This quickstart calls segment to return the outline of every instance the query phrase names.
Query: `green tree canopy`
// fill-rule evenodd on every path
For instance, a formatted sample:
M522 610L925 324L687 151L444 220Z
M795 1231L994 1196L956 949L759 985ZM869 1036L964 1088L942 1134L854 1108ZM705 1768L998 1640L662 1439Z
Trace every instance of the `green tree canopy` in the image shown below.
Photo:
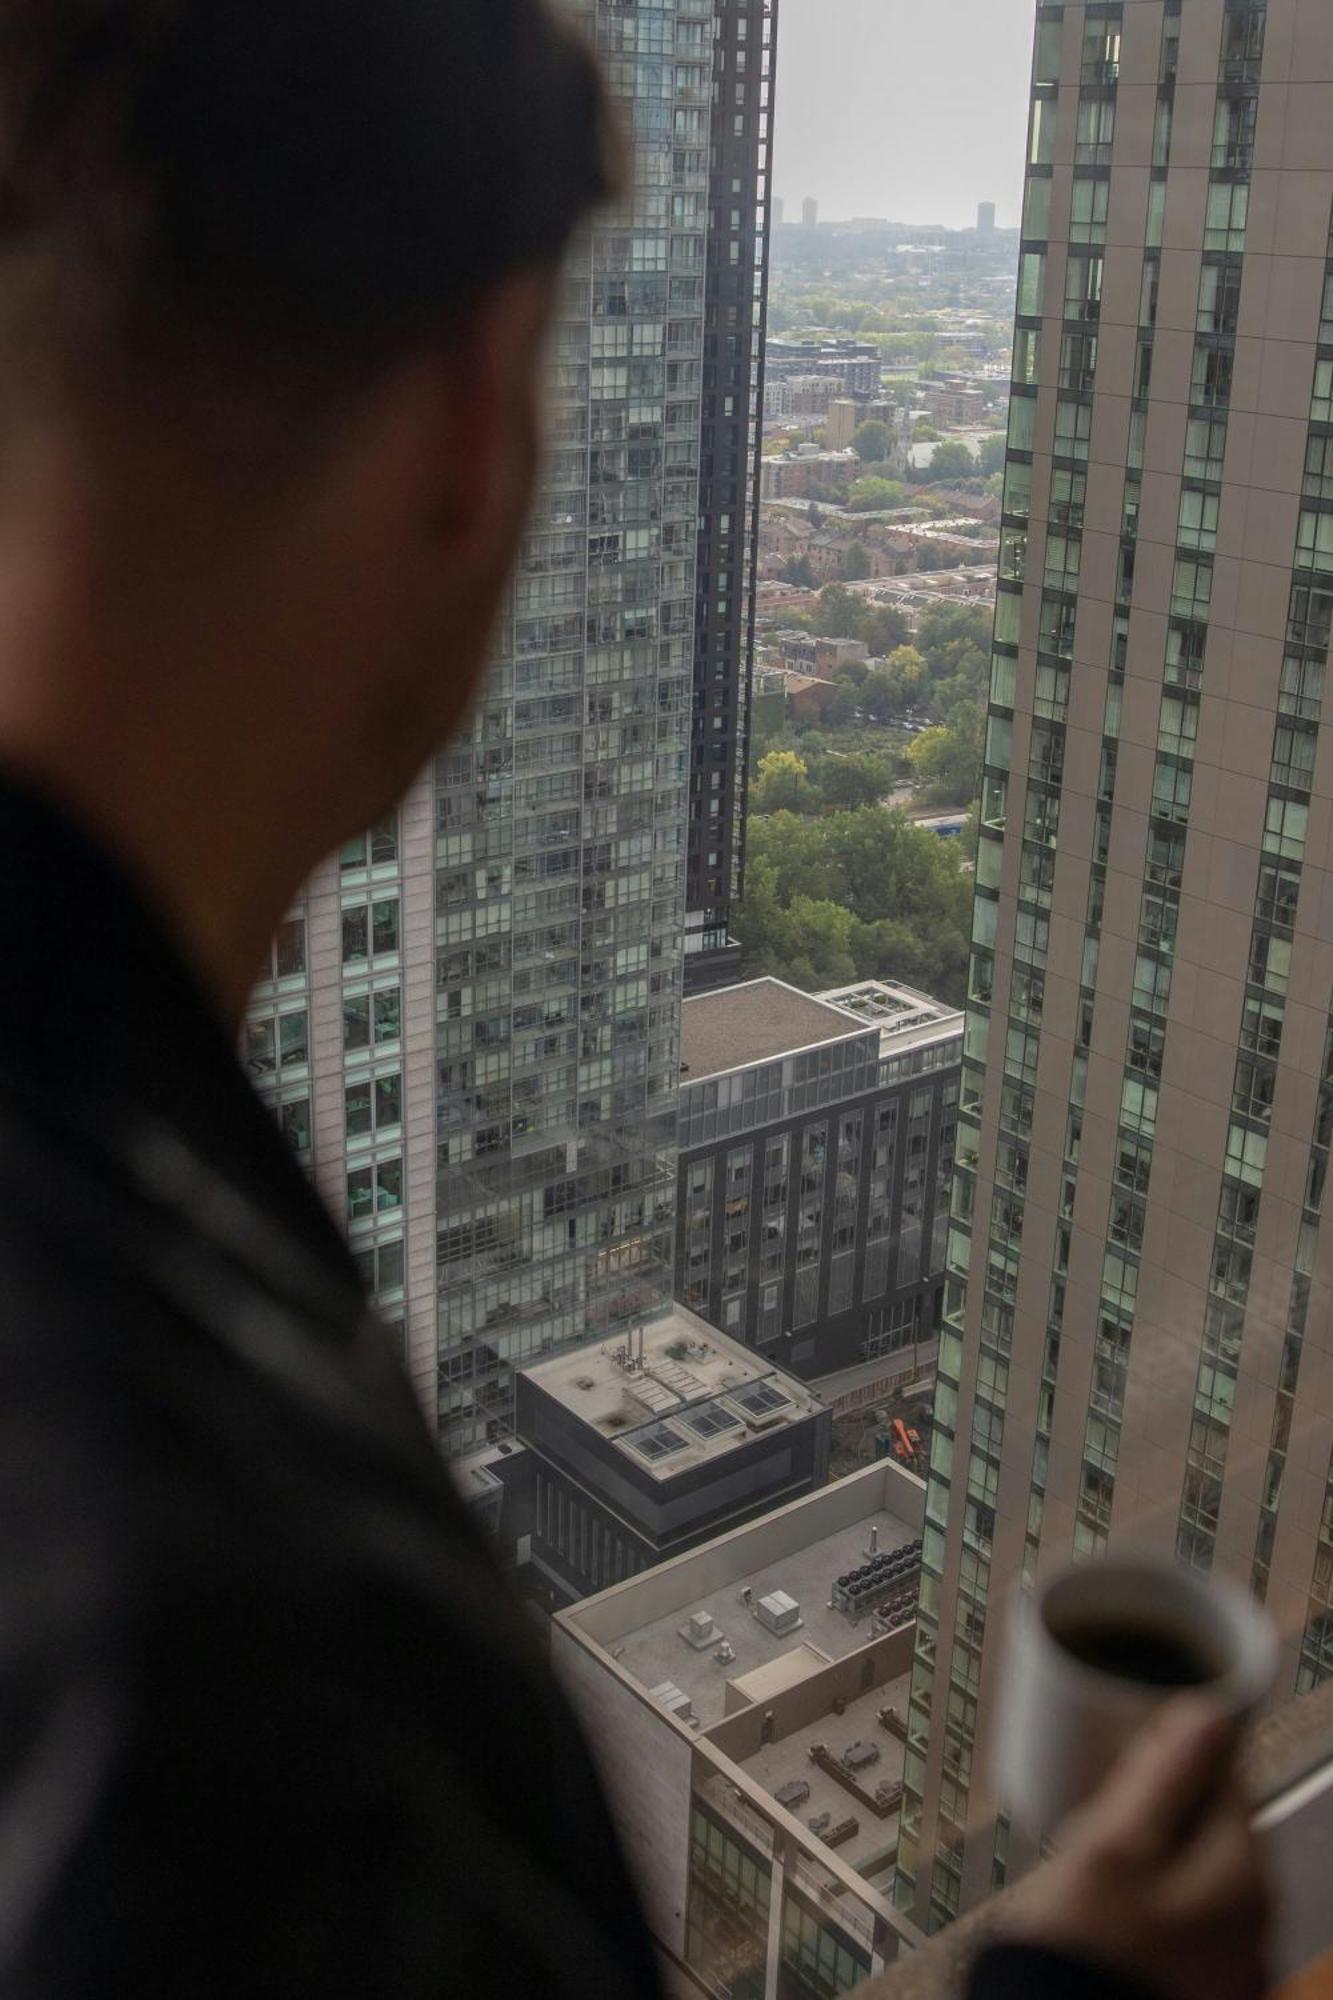
M906 500L906 489L900 482L879 477L867 477L854 482L847 504L850 511L874 511L899 507Z
M923 733L914 740L907 753L925 801L943 806L972 806L979 792L982 758L982 714L978 706L960 706L947 723Z
M844 551L842 565L844 578L848 581L857 581L869 578L874 571L869 549L861 541L853 541Z
M811 988L872 977L901 978L947 999L960 1000L964 989L972 894L969 878L962 873L956 845L911 825L904 816L875 803L813 820L780 813L752 822L746 897L736 922L750 976L774 973Z
M975 477L978 471L978 462L969 447L962 440L951 439L941 443L933 456L928 472L928 478L932 483L948 479Z
M860 425L855 431L852 441L853 448L863 462L882 462L887 459L892 446L892 434L887 425L881 421L875 420Z
M809 775L809 768L804 758L792 750L773 749L761 759L751 796L752 811L759 814L795 810L800 802L803 787Z

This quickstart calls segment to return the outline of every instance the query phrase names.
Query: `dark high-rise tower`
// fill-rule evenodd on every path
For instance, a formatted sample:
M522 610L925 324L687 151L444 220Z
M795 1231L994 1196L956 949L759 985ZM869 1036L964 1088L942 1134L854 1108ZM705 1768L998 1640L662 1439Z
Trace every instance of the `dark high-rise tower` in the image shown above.
M700 525L690 794L686 990L705 990L739 971L739 950L730 937L731 912L741 890L754 633L764 352L771 211L770 143L777 0L715 0L713 90L701 453Z

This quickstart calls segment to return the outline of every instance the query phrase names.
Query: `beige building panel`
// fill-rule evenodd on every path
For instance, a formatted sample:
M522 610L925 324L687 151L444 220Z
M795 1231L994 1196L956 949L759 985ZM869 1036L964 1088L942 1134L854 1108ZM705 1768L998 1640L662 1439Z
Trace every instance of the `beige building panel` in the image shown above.
M1128 450L1131 404L1125 395L1103 399L1099 397L1094 404L1091 432L1089 478L1095 468L1122 481Z
M1141 248L1145 237L1148 208L1150 175L1147 166L1125 166L1116 170L1112 179L1108 208L1106 235L1107 244Z
M1122 84L1117 94L1115 139L1113 158L1117 173L1132 169L1147 170L1152 163L1157 104L1156 86L1145 83ZM1127 75L1142 74L1132 57L1133 29L1127 20L1122 51L1122 68Z
M1178 90L1193 84L1204 85L1215 92L1218 73L1223 11L1223 0L1188 0L1190 16L1188 34L1182 34L1178 68Z
M1333 81L1326 79L1314 80L1295 78L1286 89L1286 114L1282 126L1282 165L1289 170L1320 172L1327 167L1326 134L1328 121L1333 115Z
M1330 210L1333 205L1333 171L1286 172L1263 177L1266 182L1275 183L1277 196L1273 248L1277 254L1317 259L1325 254L1329 238ZM1321 136L1325 148L1328 134L1324 131Z
M1140 320L1143 262L1141 243L1107 245L1104 263L1101 327L1128 330L1136 339Z
M1275 5L1273 31L1277 38L1274 50L1274 58L1280 60L1286 33L1291 33L1290 75L1294 78L1333 86L1333 14L1324 0L1298 0L1295 9L1288 3Z

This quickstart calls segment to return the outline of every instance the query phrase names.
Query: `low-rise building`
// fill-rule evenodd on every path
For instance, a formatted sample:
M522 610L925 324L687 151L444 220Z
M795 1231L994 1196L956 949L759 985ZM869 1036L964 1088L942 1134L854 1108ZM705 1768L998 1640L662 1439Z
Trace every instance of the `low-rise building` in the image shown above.
M855 398L848 396L830 401L824 442L831 449L841 449L851 446L856 432L864 423L877 422L885 424L893 434L893 442L887 457L891 462L894 458L902 435L899 406L876 397Z
M761 497L765 500L807 497L814 488L834 488L845 494L860 472L861 462L855 451L823 451L802 449L794 453L766 456L762 462Z
M962 1053L963 1014L902 986L872 981L819 999L769 977L684 1002L676 1255L676 1297L709 1322L808 1381L858 1363L899 1355L913 1375L932 1358L939 1324Z
M815 673L821 677L832 678L840 668L847 665L864 663L869 657L869 647L861 640L844 637L819 637L815 639L814 658Z
M512 1520L529 1534L526 1559L543 1574L555 1603L568 1603L640 1572L824 1485L828 1475L832 1418L820 1399L766 1358L728 1338L686 1310L677 1308L622 1341L550 1358L518 1373L514 1424L527 1458L529 1521Z
M557 1616L551 1628L552 1661L589 1729L654 1935L682 1990L756 2000L802 2000L846 1991L924 1941L892 1905L925 1490L914 1476L886 1460Z
M936 422L961 425L973 424L984 420L989 404L989 397L984 391L947 384L928 388L924 396L925 408Z

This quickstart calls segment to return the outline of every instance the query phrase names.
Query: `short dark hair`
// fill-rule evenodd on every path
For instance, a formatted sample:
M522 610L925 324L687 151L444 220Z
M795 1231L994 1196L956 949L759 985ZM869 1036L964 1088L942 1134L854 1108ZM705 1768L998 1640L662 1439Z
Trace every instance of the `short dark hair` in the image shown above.
M447 323L515 270L557 262L585 211L614 190L616 145L592 53L540 0L0 0L0 343L23 329L42 356L79 353L97 368L108 350L128 354L202 340L320 369L377 362Z

